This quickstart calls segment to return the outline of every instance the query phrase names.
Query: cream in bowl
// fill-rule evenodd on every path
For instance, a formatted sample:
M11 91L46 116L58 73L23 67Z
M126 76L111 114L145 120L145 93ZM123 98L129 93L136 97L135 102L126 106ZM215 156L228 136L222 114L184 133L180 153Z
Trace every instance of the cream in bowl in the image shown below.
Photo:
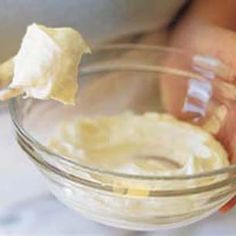
M180 121L169 115L154 113L146 113L139 115L127 112L122 114L110 116L86 117L80 117L67 123L63 123L54 137L50 142L49 148L60 155L66 156L79 162L84 165L126 174L147 175L161 175L163 176L197 174L218 169L223 168L229 165L228 156L222 145L211 135L199 127Z
M70 207L100 222L119 227L141 230L150 230L167 229L188 224L201 219L216 211L230 199L235 193L235 175L236 169L234 165L229 165L228 156L222 144L212 135L202 128L205 120L209 117L212 110L208 108L220 93L214 94L214 87L204 106L194 100L188 99L189 92L193 91L193 83L189 82L194 79L207 86L201 88L203 92L211 86L211 82L192 67L180 68L163 64L164 59L170 55L175 55L176 59L189 61L188 66L192 64L193 57L188 57L180 51L167 48L138 45L107 45L94 50L92 54L85 57L81 65L79 77L80 88L76 100L75 106L65 106L53 101L43 101L20 97L13 99L10 103L10 110L16 130L18 142L40 169L48 181L49 187L56 197ZM189 102L182 107L198 107L202 111L192 116L192 110L182 109L182 116L175 117L170 113L163 99L163 92L162 81L167 78L172 80L176 86L181 80L188 88L184 102ZM213 74L217 75L217 70L211 69Z

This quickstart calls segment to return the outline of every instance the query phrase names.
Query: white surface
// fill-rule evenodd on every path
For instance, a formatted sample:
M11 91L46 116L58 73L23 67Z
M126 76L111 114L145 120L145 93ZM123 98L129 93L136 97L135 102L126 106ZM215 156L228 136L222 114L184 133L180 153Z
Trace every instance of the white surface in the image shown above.
M0 110L0 162L1 160L0 169L0 208L10 205L15 202L30 197L46 192L46 188L42 177L34 166L29 160L24 152L20 148L15 140L15 136L11 122L9 114Z
M0 169L0 223L5 215L4 213L12 214L13 212L16 216L20 216L20 220L11 225L5 218L6 224L0 226L0 235L4 236L11 232L10 236L29 235L45 236L64 235L107 236L134 236L138 235L143 236L214 236L219 235L236 236L236 231L235 221L236 217L236 209L226 215L216 214L200 222L187 227L166 232L149 232L149 233L125 231L101 225L91 221L76 213L66 208L46 195L46 197L36 199L36 201L31 200L40 195L43 196L47 191L42 177L17 144L15 140L9 115L5 113L0 112L0 156L1 160ZM18 202L21 202L25 200L23 205L18 205Z
M74 235L93 236L219 236L217 235L226 236L235 236L235 220L236 212L233 212L226 216L221 215L219 214L212 217L205 221L186 227L177 230L157 232L137 232L124 230L105 226L89 220L67 208L48 195L44 195L36 199L32 199L17 206L13 206L3 217L0 213L0 234L5 235L9 232L11 236L27 235L31 236L35 235L40 236L70 236Z

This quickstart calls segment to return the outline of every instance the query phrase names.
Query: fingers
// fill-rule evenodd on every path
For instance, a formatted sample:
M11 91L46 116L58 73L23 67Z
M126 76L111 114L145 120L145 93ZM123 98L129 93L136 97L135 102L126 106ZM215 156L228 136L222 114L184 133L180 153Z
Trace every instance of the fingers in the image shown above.
M4 88L12 81L14 70L14 63L12 58L0 65L0 101L4 101L16 96L20 95L23 92L19 89Z
M10 59L4 62L4 63L0 65L0 89L8 85L11 81L13 77L14 67L13 59Z
M18 89L7 88L0 91L0 101L5 101L17 96L22 94L23 92L22 90Z
M233 198L225 205L220 209L220 212L225 213L226 213L233 208L236 204L236 196Z

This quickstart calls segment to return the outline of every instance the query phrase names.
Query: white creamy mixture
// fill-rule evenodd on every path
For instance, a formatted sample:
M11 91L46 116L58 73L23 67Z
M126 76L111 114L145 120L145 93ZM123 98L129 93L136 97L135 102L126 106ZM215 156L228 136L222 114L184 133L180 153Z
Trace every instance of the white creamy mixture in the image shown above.
M50 141L50 148L56 152L82 164L92 167L128 174L145 175L163 175L167 176L192 174L196 174L221 168L229 165L226 152L219 142L215 140L213 136L200 128L178 120L169 115L154 113L148 113L141 115L130 113L125 113L113 116L103 116L90 118L86 117L79 117L74 121L62 123L57 133ZM120 214L127 217L135 217L141 214L144 219L152 219L152 216L163 215L163 209L166 215L186 214L200 208L199 205L204 205L204 201L215 196L217 190L201 193L203 194L168 197L150 197L151 192L163 190L183 190L214 183L225 176L198 179L184 180L153 180L151 181L133 180L129 178L122 179L115 176L98 175L92 172L89 176L84 177L111 187L114 194L102 194L92 189L75 188L70 194L68 191L68 199L77 202L81 202L79 208L83 210L84 205L95 211L100 211L106 214Z
M91 118L83 117L79 117L75 122L62 124L58 134L51 140L50 147L60 154L66 156L90 166L102 169L132 174L147 175L158 175L195 174L220 168L229 165L227 154L221 144L212 137L209 133L198 127L177 120L169 115L163 115L155 113L147 113L143 115L137 115L130 113L125 113L114 116L104 116Z

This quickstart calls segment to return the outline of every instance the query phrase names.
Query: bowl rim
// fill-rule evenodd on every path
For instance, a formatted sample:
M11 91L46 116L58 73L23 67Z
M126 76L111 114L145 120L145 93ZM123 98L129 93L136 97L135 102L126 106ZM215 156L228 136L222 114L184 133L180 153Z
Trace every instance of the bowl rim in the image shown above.
M67 158L52 151L49 148L42 144L29 134L27 130L22 127L17 117L17 110L16 108L17 104L17 100L22 96L18 96L20 97L13 98L9 101L8 106L9 104L9 110L11 117L13 123L17 133L24 137L25 140L32 145L49 156L59 161L63 161L71 166L75 166L76 168L86 172L87 171L96 173L102 175L106 175L124 178L144 180L188 180L201 178L214 177L225 174L231 174L236 173L236 163L229 166L215 170L205 172L196 174L178 175L165 176L157 175L145 175L129 174L92 167L80 164L79 163ZM185 51L181 49L164 46L159 46L140 44L107 44L105 45L100 45L92 49L92 51L107 50L125 50L129 49L158 51L184 54L188 55Z

